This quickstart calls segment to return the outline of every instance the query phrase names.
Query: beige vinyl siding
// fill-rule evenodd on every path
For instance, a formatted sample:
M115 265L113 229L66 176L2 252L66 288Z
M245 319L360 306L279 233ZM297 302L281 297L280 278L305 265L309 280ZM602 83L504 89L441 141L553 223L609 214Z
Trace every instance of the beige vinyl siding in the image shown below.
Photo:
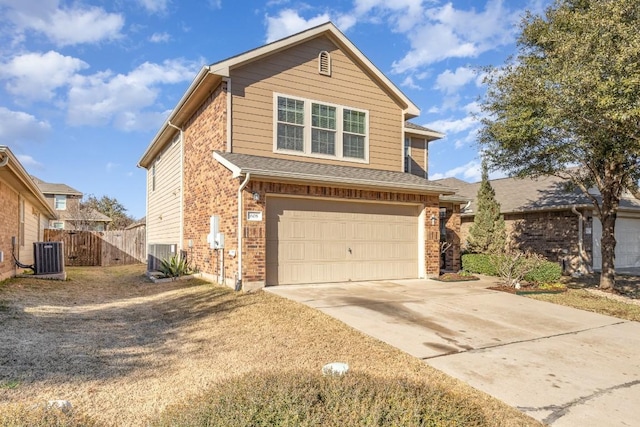
M146 221L147 221L147 243L152 244L178 244L180 240L181 212L182 183L181 142L178 137L154 160L155 170L155 191L153 187L153 166L147 170L147 183L148 205Z
M412 174L426 178L426 172L428 171L427 166L428 159L427 158L427 153L428 147L426 138L414 137L410 137L411 155L411 172Z
M40 222L41 214L32 204L25 200L25 212L24 235L24 245L20 249L20 261L24 264L33 264L33 243L42 240L41 221Z
M297 160L365 167L387 170L402 171L402 108L354 62L325 37L321 37L231 71L233 102L232 130L233 138L233 152L273 157L284 157ZM368 111L369 131L369 164L336 160L286 155L273 152L273 92ZM318 71L318 53L323 50L330 53L332 64L332 77L321 75Z

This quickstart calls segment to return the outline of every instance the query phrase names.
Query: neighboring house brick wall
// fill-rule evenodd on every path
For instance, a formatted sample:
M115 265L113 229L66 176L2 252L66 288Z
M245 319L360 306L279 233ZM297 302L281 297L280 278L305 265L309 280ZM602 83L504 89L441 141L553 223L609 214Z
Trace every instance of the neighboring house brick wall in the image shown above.
M510 240L521 250L528 250L542 255L551 261L560 263L567 272L573 272L578 268L580 259L579 248L579 223L578 216L568 210L563 211L537 212L510 214L504 214L506 229ZM587 234L587 230L592 230L592 217L587 217L583 226L583 249L587 265L591 265L593 240L591 233ZM469 235L469 230L473 222L473 217L462 217L461 235L464 246Z
M233 115L233 152L271 157L285 157L294 160L354 166L386 170L403 171L401 151L403 142L403 112L401 107L355 63L326 37L320 37L288 49L284 52L253 62L246 66L232 71ZM273 152L273 97L275 92L369 111L369 163L356 163L283 154ZM331 53L332 73L331 77L318 74L318 54L323 50Z
M210 229L210 216L220 215L220 230L225 236L224 265L227 278L231 281L235 273L235 258L229 257L229 250L237 249L237 191L239 184L238 180L232 178L231 172L213 159L213 151L222 151L226 149L226 112L227 100L226 85L223 83L212 93L185 126L184 142L184 235L183 248L187 248L192 265L206 275L215 276L220 274L220 260L218 252L210 248L207 239ZM189 240L193 243L192 247L188 247Z
M148 201L146 221L148 225L148 233L147 240L148 244L172 244L179 245L180 235L181 218L182 174L181 153L183 145L178 136L158 157L155 161L155 190L153 190L154 180L152 166L147 172L147 187Z
M12 247L11 240L13 236L18 237L19 225L19 220L18 216L19 208L19 195L8 185L4 182L0 180L0 199L3 203L0 203L0 249L4 254L4 261L0 263L0 280L3 280L13 275L15 271L11 251Z

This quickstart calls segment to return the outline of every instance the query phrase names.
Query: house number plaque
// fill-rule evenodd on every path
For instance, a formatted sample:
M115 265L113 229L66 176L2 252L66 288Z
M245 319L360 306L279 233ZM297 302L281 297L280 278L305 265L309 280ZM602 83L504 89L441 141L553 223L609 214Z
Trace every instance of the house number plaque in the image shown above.
M250 221L262 221L263 217L263 213L259 211L248 211L247 214L247 220Z

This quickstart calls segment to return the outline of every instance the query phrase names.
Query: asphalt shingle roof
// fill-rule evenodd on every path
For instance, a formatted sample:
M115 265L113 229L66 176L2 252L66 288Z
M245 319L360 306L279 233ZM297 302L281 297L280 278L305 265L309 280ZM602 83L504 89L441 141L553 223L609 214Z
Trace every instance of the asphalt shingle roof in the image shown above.
M501 204L501 213L509 213L536 210L552 210L567 209L573 206L581 207L592 207L592 201L580 190L567 191L564 185L566 181L557 177L549 176L535 179L527 178L523 179L513 178L507 178L492 180L490 182L496 194L496 200ZM476 209L475 200L481 182L470 183L454 178L446 178L435 181L458 190L455 193L473 200L466 212L471 215ZM621 200L620 208L633 210L640 209L640 201L626 197Z
M30 176L43 194L66 195L83 196L83 193L65 184L49 183L45 182L34 176Z
M380 170L358 167L325 164L235 153L215 152L218 156L237 169L240 174L250 173L257 177L277 178L282 180L332 184L337 185L346 185L354 187L376 187L382 189L446 195L453 194L453 190L446 186L408 173Z

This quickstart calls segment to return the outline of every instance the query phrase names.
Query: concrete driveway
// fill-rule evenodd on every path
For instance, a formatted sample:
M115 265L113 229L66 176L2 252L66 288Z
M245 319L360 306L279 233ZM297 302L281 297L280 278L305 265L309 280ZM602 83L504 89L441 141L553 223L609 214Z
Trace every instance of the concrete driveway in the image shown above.
M557 426L634 426L640 424L640 324L487 289L488 282L443 283L431 280L404 280L398 281L347 283L270 287L265 290L320 310L367 334L421 359L436 368L498 398L546 424Z

